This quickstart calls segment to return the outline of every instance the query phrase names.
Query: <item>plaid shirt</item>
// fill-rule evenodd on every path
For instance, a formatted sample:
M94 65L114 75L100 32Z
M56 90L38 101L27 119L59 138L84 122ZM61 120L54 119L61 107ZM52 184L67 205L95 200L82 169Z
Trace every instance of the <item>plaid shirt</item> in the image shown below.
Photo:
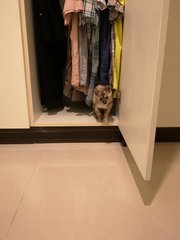
M98 22L98 16L97 12L95 8L95 5L94 0L85 0L83 1L84 5L84 9L80 15L81 16L80 19L80 25L91 24L97 26Z
M96 9L103 10L107 9L106 8L106 0L95 0L95 5Z
M107 8L109 8L109 18L110 22L113 22L116 18L121 17L123 16L124 12L124 5L123 5L117 0L108 0L107 4Z
M88 91L86 99L86 103L89 107L91 105L92 101L93 90L96 82L98 69L99 61L99 18L98 13L95 7L95 3L94 0L85 0L83 1L84 7L83 11L80 13L79 24L81 26L82 26L86 27L86 31L88 40L88 64L87 68L88 76L87 83L88 87ZM81 59L82 55L80 55Z
M86 104L90 107L92 103L93 93L94 87L97 82L97 78L99 63L99 23L97 26L92 29L91 49L92 53L92 59L90 75L90 79L88 91L86 99Z

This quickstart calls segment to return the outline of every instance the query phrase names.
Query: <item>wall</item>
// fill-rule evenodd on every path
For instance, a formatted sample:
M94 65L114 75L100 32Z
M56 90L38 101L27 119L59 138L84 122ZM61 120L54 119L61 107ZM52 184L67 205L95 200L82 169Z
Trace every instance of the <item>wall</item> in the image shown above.
M158 118L158 122L157 127L180 127L180 0L172 0L170 4L169 20L168 25L167 39L166 46L163 73L161 92Z
M0 27L1 31L0 44L0 85L1 83L0 92L0 111L1 115L0 120L0 128L29 128L29 123L26 92L25 79L24 65L23 60L23 54L21 32L20 18L19 11L19 4L18 0L0 0Z

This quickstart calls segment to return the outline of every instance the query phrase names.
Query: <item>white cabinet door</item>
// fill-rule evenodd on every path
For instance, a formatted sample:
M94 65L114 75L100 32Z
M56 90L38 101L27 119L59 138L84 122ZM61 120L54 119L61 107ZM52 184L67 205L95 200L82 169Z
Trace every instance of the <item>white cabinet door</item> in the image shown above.
M22 37L20 19L19 4L19 0L0 0L0 29L1 33L0 42L0 102L0 128L29 128L29 121L26 90L25 80L24 61L23 52Z
M121 95L120 116L120 130L124 137L133 157L137 164L145 180L150 180L152 164L157 115L160 90L164 51L165 45L169 5L169 0L126 0L126 6L124 28L123 47L121 77L120 81L122 97Z

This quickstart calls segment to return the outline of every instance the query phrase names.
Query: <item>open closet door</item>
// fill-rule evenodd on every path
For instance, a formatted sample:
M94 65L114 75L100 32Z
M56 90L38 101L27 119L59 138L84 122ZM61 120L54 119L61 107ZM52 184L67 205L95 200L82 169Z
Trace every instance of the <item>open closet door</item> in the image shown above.
M127 0L126 3L123 44L122 63L120 83L121 87L120 124L119 126L120 130L123 135L131 153L145 180L150 180L153 156L155 132L160 91L164 52L166 36L169 5L169 0Z

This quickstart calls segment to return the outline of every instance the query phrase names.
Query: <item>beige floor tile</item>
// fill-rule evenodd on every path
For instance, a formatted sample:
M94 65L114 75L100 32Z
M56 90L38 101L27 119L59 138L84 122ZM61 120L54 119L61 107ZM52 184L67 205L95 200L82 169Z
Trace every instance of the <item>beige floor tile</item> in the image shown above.
M103 165L103 158L101 165L99 159L97 166L95 164L91 165L84 160L84 164L80 163L75 166L61 164L49 166L40 165L37 170L30 187L22 204L21 208L13 225L8 239L94 239L109 239L110 229L113 224L113 220L116 216L116 208L122 200L123 204L127 199L127 205L131 204L134 190L128 182L129 180L121 170L121 165L118 160L113 163ZM60 158L55 151L53 158ZM130 214L130 208L122 208ZM44 159L49 156L48 154L43 156Z
M7 232L19 206L19 204L22 199L25 190L32 175L34 169L38 162L39 157L41 152L39 151L1 151L0 149L0 240L4 238Z
M48 145L44 144L0 144L0 151L24 151L39 150L45 150Z
M73 148L69 147L69 149L67 149L67 144L64 149L58 150L52 150L44 151L39 162L40 166L78 166L86 166L86 167L95 165L96 166L100 165L101 166L112 166L117 165L119 161L121 161L123 154L120 144L108 145L108 146L100 144L99 149L96 143L96 145L95 149L93 145L90 145L88 149L85 143L85 146L84 143L81 147L77 145L78 149Z
M87 150L79 146L78 149L64 145L63 149L59 149L59 146L49 146L47 151L43 151L39 164L34 173L10 230L6 240L57 240L61 239L70 240L117 240L121 239L126 240L180 240L180 185L180 144L156 144L152 178L152 182L144 182L127 148L122 148L116 144L111 147L107 147L101 150L102 145L98 147L98 143L94 149L93 145Z
M92 151L100 149L98 150L110 149L108 150L117 149L119 147L120 143L67 143L55 143L51 144L47 144L46 147L47 150L81 150L87 150L92 149L94 150Z

